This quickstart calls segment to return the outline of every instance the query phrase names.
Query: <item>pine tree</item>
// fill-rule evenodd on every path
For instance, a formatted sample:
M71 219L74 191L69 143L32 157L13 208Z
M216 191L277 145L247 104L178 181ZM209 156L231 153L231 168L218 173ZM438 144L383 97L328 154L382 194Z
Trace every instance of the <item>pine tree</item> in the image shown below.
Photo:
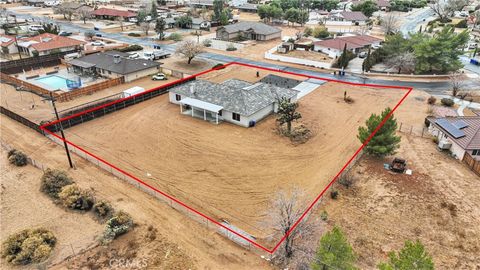
M346 238L342 232L338 227L334 227L332 231L328 232L321 238L319 247L317 249L316 253L315 258L311 266L313 270L333 270L340 269L344 270L357 269L354 265L356 258L352 248L348 242Z
M158 34L159 40L163 40L165 35L164 32L166 27L166 23L164 19L162 18L158 18L160 19L157 19L155 27L155 32Z
M427 253L422 243L418 240L414 243L410 241L406 241L404 246L397 254L393 251L389 253L389 258L388 262L381 263L377 266L381 270L434 270L434 265L431 256Z
M391 117L384 123L384 124L376 133L371 139L364 149L367 154L373 155L378 157L382 157L388 155L394 154L396 149L398 149L401 138L395 135L397 127L397 122L392 113ZM366 122L366 127L359 127L358 132L359 130L358 138L363 144L376 129L387 115L391 112L391 108L386 108L380 115L372 114Z

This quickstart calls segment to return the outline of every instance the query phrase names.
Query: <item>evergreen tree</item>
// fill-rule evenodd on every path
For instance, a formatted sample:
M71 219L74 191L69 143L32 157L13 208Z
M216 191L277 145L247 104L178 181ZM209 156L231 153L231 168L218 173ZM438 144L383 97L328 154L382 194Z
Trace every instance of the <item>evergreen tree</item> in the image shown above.
M395 134L397 127L397 122L392 113L390 117L371 139L364 149L365 149L366 153L372 155L380 157L388 155L394 154L396 149L398 149L401 138ZM385 118L390 114L391 110L390 108L386 108L380 115L372 114L366 122L366 127L359 127L358 132L359 130L358 138L363 144L376 129Z
M155 1L152 1L150 13L150 17L151 15L152 20L156 20L158 18L157 5Z
M164 32L166 28L166 23L164 19L162 18L160 18L156 20L155 31L158 34L159 40L163 40L165 36L165 34Z
M332 231L328 232L321 238L319 247L317 249L315 257L313 262L311 266L313 270L335 270L339 269L346 270L350 270L357 269L354 265L356 258L352 248L348 242L346 238L342 232L339 228L335 226Z
M422 243L418 240L414 243L410 241L406 241L404 246L397 254L393 251L389 253L389 259L387 262L381 263L377 266L381 270L434 270L434 265L431 256L427 253Z

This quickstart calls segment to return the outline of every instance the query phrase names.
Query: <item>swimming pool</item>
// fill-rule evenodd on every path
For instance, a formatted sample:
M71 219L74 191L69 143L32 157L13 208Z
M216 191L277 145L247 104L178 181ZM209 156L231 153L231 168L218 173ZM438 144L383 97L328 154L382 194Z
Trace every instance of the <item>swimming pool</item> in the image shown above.
M66 81L66 79L62 77L55 75L50 75L46 76L35 79L35 81L42 83L48 86L53 89L60 89L64 90L68 89Z

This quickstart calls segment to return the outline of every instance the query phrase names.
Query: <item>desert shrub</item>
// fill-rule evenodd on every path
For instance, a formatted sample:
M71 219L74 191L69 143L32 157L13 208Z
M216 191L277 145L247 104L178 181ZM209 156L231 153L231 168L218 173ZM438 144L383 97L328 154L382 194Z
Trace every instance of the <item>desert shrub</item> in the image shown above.
M313 29L310 27L306 27L304 30L304 36L307 37L311 36L313 33Z
M84 31L84 35L87 39L91 39L95 36L95 32L93 31L86 31L85 33Z
M101 200L99 201L93 205L93 210L96 216L101 220L107 219L111 218L112 215L114 210L111 204L108 202L104 200Z
M132 33L128 33L127 35L133 37L139 37L142 35L138 33L136 33L130 32Z
M347 188L351 187L354 181L354 176L349 173L342 175L338 181L340 184Z
M321 214L320 216L323 221L327 221L328 217L328 213L324 210Z
M114 240L117 237L129 231L133 226L133 221L131 217L127 212L119 211L112 217L106 222L105 230L103 234L102 241L105 244L107 244Z
M139 45L133 44L135 45L130 45L126 47L119 49L117 50L123 52L127 52L138 51L143 50L143 47Z
M435 104L437 99L433 96L431 96L427 99L427 103L431 105L434 105Z
M63 187L75 183L64 171L53 169L47 169L43 175L41 179L41 191L53 198L58 199L58 195Z
M171 33L173 34L169 35L168 39L171 40L175 41L177 42L182 40L183 39L181 35L178 33Z
M212 43L211 39L206 39L204 40L203 41L203 45L206 47L211 47Z
M234 51L238 49L231 43L230 42L227 46L226 51Z
M40 227L39 229L27 229L9 236L2 244L2 257L8 262L15 265L25 265L31 263L38 263L44 261L49 257L56 242L56 237L49 231Z
M454 101L452 99L448 98L442 98L441 101L442 105L449 107L452 107L454 105Z
M339 194L339 192L335 190L331 191L330 195L332 199L337 199Z
M63 187L58 195L61 204L66 207L71 209L89 211L92 207L94 202L94 198L91 192L87 190L82 189L75 184L71 184Z
M17 166L25 166L27 163L27 156L22 152L18 150L14 149L13 149L9 151L7 155L9 162L9 163L13 164Z
M438 137L433 137L432 140L436 145L437 143L438 145L439 141Z
M326 38L330 36L330 34L325 26L316 26L312 31L312 35L316 38Z
M354 99L352 97L348 96L344 98L344 101L349 104L350 104L354 103Z
M216 69L224 69L225 68L223 64L218 63L218 64L215 65L211 68Z

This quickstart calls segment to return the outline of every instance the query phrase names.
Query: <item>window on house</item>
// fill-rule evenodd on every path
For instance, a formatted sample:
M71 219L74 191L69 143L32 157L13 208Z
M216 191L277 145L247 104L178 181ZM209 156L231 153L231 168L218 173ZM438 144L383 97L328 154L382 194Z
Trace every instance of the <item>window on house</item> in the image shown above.
M111 71L107 71L109 72L107 73L111 75L113 73Z
M181 99L181 95L177 94L175 96L176 101L180 101Z
M472 155L475 156L480 156L480 149L476 149L472 151Z
M232 113L232 118L233 120L240 121L240 114L236 113Z

